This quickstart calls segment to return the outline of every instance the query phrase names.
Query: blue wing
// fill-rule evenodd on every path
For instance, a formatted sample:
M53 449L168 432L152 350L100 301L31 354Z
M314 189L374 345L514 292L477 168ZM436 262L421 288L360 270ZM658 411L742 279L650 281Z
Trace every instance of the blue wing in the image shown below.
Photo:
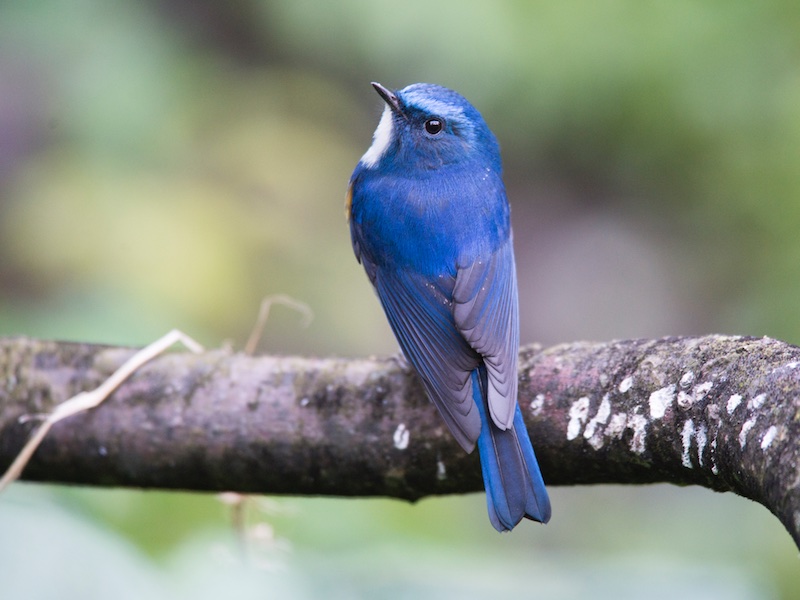
M480 419L473 397L471 373L483 361L488 376L487 399L490 415L500 429L508 429L513 423L517 389L517 355L519 343L517 292L513 254L510 240L485 260L481 259L457 269L455 278L444 274L434 283L408 270L378 268L366 257L357 252L376 290L393 331L405 355L419 374L430 397L439 410L457 441L467 452L472 450L481 431Z
M481 431L481 422L478 408L473 399L471 372L480 364L480 356L471 348L454 323L451 297L454 281L452 277L442 277L438 285L432 284L413 273L406 271L392 271L375 269L374 285L392 329L404 353L421 378L430 398L435 404L458 443L468 452L473 449ZM368 272L375 267L367 266Z

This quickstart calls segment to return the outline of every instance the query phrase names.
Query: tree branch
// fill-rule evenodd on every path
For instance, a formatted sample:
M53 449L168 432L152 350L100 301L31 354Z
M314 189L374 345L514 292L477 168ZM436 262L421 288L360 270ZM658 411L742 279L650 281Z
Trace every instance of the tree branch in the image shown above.
M427 495L480 491L482 483L476 455L465 455L453 440L410 371L393 359L352 360L287 357L251 357L220 350L197 355L179 352L163 356L144 366L99 407L56 424L24 472L25 479L83 484L298 495L389 496L413 501ZM709 337L565 344L544 350L528 345L520 354L520 402L548 485L667 482L730 491L762 503L780 519L800 547L800 348L767 338ZM78 392L95 388L132 354L131 349L17 338L0 340L0 470L9 465L36 425L20 417L47 412Z

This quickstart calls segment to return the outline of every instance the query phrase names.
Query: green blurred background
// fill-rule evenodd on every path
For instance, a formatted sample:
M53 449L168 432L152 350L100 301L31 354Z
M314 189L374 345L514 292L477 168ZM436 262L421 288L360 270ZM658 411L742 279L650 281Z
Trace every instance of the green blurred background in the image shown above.
M283 1L96 0L11 2L0 5L0 333L140 346L177 326L211 347L229 341L241 348L263 296L284 292L310 305L316 318L306 330L288 309L274 309L260 351L345 356L394 353L397 349L366 278L352 256L342 206L349 173L368 146L382 106L369 81L395 87L426 80L458 89L479 108L501 142L514 220L524 343L720 332L767 336L800 343L800 42L800 8L795 0L770 2L532 1ZM20 483L0 498L0 577L3 598L485 598L489 597L572 598L792 599L800 597L799 553L779 523L760 506L734 496L668 486L553 489L554 518L547 527L525 525L503 537L490 529L481 495L426 500L414 506L386 500L276 499L250 507L249 528L255 535L243 564L228 508L209 495L61 488Z

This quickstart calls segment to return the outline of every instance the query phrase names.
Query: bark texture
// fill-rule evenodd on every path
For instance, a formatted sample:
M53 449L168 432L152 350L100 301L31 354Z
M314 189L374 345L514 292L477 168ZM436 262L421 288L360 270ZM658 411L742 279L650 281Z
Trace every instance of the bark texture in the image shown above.
M220 350L202 354L172 353L153 360L126 382L101 406L55 425L23 474L29 480L113 486L304 495L383 496L414 500L428 495L479 491L483 488L477 456L463 454L410 371L395 359L352 360L265 356L251 357ZM780 519L800 547L800 348L769 338L711 336L567 344L546 349L530 346L521 349L519 398L547 485L667 482L730 491L762 503ZM20 417L46 412L78 392L96 387L133 353L133 349L13 338L0 340L0 469L6 469L37 423Z

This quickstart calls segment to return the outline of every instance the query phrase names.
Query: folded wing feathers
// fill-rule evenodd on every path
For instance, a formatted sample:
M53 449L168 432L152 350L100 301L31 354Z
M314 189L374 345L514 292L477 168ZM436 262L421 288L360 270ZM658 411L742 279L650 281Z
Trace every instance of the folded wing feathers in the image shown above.
M480 433L480 417L472 397L471 373L479 363L479 356L466 342L455 326L450 307L435 294L416 276L403 272L390 275L383 273L376 278L375 286L391 325L406 356L420 375L429 396L437 407L455 438L465 450L471 451Z
M476 261L459 269L453 294L454 304L453 314L457 326L472 348L482 356L487 369L489 411L493 420L500 429L508 429L513 422L517 391L517 356L519 343L516 280L513 256L510 241L485 260Z

